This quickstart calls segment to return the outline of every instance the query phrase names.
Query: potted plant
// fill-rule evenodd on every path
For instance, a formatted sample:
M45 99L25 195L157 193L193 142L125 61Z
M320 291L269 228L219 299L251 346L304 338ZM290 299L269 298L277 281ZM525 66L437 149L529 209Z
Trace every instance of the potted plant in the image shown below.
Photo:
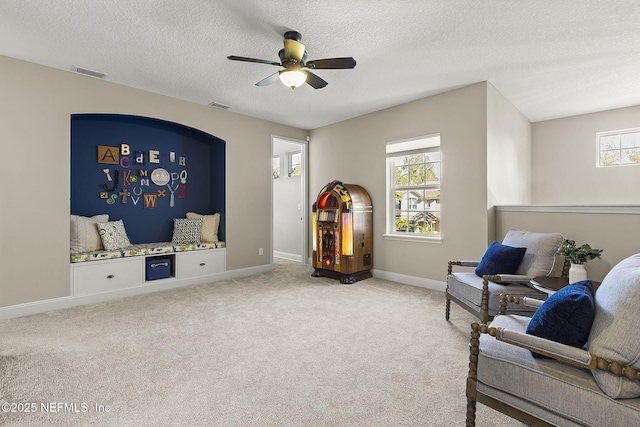
M562 255L571 262L571 267L569 271L569 283L574 283L582 280L586 280L587 274L584 265L589 260L601 257L602 249L595 249L586 243L581 246L577 246L574 240L564 241L559 249L560 254Z

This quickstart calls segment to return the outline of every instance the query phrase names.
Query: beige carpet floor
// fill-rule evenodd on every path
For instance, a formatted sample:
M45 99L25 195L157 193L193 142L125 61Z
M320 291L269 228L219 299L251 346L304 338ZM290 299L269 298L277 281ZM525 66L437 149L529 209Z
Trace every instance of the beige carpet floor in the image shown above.
M7 320L0 321L0 405L22 412L0 412L0 426L461 426L465 424L465 380L467 376L469 325L474 319L462 309L453 305L451 322L444 321L444 293L372 278L346 286L333 279L310 277L312 267L289 261L276 260L273 272ZM522 426L518 422L478 404L477 426Z

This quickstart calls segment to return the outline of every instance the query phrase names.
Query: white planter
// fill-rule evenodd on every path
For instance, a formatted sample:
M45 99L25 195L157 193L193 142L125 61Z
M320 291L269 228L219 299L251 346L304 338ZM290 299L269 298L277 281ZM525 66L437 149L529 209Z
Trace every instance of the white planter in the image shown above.
M569 272L569 283L573 283L588 279L587 278L587 273L584 264L573 264L572 262Z

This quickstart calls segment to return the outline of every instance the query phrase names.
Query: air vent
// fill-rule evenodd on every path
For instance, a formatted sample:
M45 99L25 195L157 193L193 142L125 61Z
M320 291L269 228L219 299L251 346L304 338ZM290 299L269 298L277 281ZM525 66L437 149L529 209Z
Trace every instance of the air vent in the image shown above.
M102 79L104 79L107 75L103 73L78 67L74 67L76 72L94 77Z
M230 106L229 106L215 102L212 102L207 105L218 108L225 109L225 110L230 108Z

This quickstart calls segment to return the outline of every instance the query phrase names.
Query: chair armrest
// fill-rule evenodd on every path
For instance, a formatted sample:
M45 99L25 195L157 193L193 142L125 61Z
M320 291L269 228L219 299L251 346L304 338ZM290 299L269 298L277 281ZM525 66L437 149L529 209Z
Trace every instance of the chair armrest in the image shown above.
M529 283L535 276L526 275L506 274L499 274L495 275L486 275L482 277L488 281L500 283L501 282L514 282Z
M448 262L452 265L456 265L466 267L476 267L479 265L480 261L470 260L460 260L458 261L450 261Z
M453 268L454 265L464 267L476 267L479 265L480 261L467 260L459 260L457 261L448 261L448 275L452 274Z
M514 303L524 307L528 307L539 308L545 301L534 298L528 297L517 297L505 294L501 294L500 297L499 314L503 315L507 314L507 306L508 302Z
M472 324L471 347L477 345L480 334L484 333L493 336L498 340L513 345L544 355L556 360L575 366L591 370L598 370L607 371L615 375L628 378L634 380L640 381L640 371L632 367L619 364L597 356L579 348L573 347L524 333L503 328L494 328L487 325L475 322Z

